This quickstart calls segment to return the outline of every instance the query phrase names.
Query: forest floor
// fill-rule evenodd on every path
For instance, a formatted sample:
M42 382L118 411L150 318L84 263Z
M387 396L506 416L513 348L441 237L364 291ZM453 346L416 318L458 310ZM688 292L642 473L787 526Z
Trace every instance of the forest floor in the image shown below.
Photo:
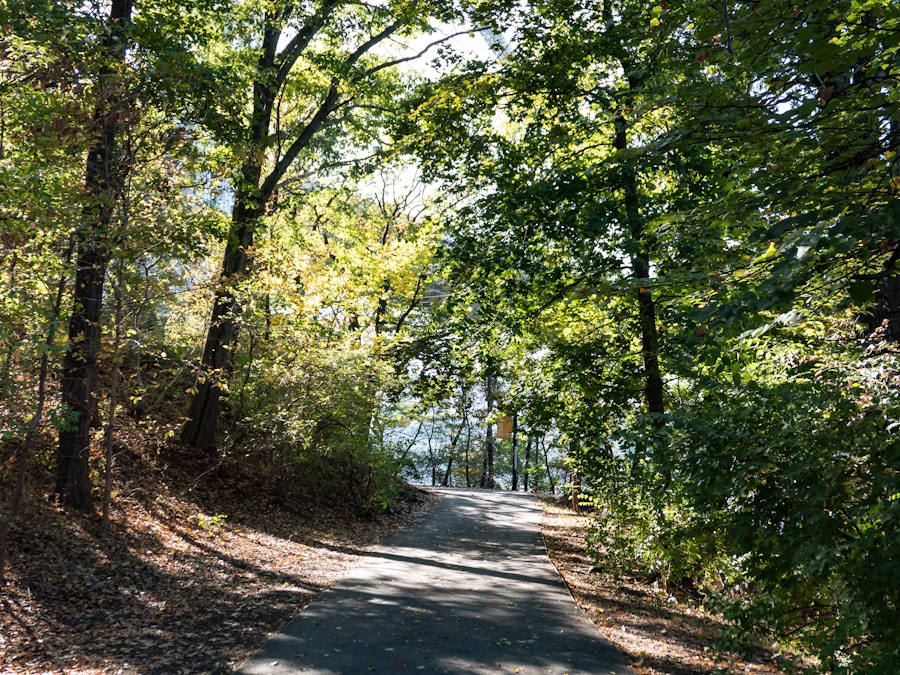
M581 608L598 627L605 638L616 645L639 675L771 675L779 672L776 661L783 660L783 656L759 649L749 656L730 653L719 648L717 642L725 627L721 619L706 612L697 603L675 597L656 584L628 578L617 579L596 570L585 548L585 531L589 520L557 499L547 498L544 502L544 518L542 528L549 555Z
M205 476L169 457L130 456L127 452L119 457L120 474L108 528L103 528L99 517L66 514L36 494L10 530L7 581L0 584L0 673L88 675L117 673L141 675L212 674L229 673L326 588L338 580L361 554L425 511L435 498L419 490L403 490L407 498L391 513L366 520L345 509L306 506L295 510L282 509L258 481L214 471Z
M8 578L0 587L0 673L87 675L121 673L148 675L228 673L358 560L359 555L426 511L435 497L413 490L394 512L374 519L361 519L348 510L309 507L291 511L279 507L261 485L222 471L204 476L172 459L132 457L126 452L119 458L121 476L107 529L97 516L67 515L36 493L10 530ZM553 502L546 502L544 534L551 557L581 606L606 636L628 655L640 675L769 674L776 672L771 659L760 653L758 660L743 661L717 651L714 643L722 624L693 607L674 601L656 587L633 581L617 581L597 575L584 551L584 518Z

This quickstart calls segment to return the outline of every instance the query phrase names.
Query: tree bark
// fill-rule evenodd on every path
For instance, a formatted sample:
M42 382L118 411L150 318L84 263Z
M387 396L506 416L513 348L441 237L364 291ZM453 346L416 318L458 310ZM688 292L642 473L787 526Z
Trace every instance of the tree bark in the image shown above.
M61 393L63 403L71 417L68 424L59 434L55 493L58 499L69 508L86 511L93 510L89 472L91 406L100 338L100 317L106 268L110 259L113 236L111 229L115 204L121 193L126 166L118 154L119 117L121 110L121 86L119 69L124 65L127 47L125 32L132 10L132 0L113 0L108 21L109 28L103 47L110 62L102 68L100 75L100 98L92 121L98 137L86 156L85 187L90 202L84 209L82 222L75 235L76 266L73 306L68 328L68 345L61 371Z
M517 414L514 414L512 421L512 482L511 491L518 491L518 423Z
M665 412L664 401L664 387L658 358L658 332L655 311L655 305L650 285L650 257L647 249L644 223L639 211L637 178L633 166L626 161L622 166L622 183L625 195L625 211L632 240L639 250L631 256L633 278L637 281L638 316L641 339L641 349L644 378L644 394L647 410L653 417L653 427L662 426L662 416ZM619 150L627 149L627 121L620 113L615 119L615 136L614 147Z
M549 450L545 443L545 434L541 434L540 441L541 446L543 449L545 465L550 491L550 494L555 494L555 482L553 478L549 461Z
M257 66L258 79L253 86L253 115L249 131L251 149L242 167L220 276L215 293L212 313L201 359L201 373L196 385L187 421L181 433L181 440L189 445L210 451L215 448L217 424L233 363L231 358L238 328L239 305L235 292L235 284L246 271L249 263L249 252L259 220L271 195L261 193L262 164L274 107L274 96L266 75L275 71L277 46L281 33L280 29L269 24L267 19L261 51Z
M484 467L481 484L481 488L494 489L495 485L494 476L494 452L495 448L494 429L493 423L489 421L486 428ZM487 415L489 419L492 411L494 402L493 383L493 376L488 376L486 382L486 391Z
M47 396L46 387L49 373L50 361L50 352L56 339L57 321L61 310L63 297L67 286L64 272L58 281L41 355L37 391L37 402L34 414L29 422L24 439L20 445L17 456L18 470L18 475L10 509L10 518L16 518L23 500L26 481L34 437L43 419L43 412ZM71 261L73 242L70 238L63 257L67 266ZM5 540L0 536L0 552L3 548ZM2 575L2 566L0 566L0 575Z
M464 453L466 487L471 489L471 470L469 461L471 444L471 426L467 421L466 428L466 443Z
M532 435L528 435L526 441L525 460L524 465L523 486L524 492L528 493L529 486L530 460L532 440Z
M448 458L447 466L442 479L441 484L444 488L445 487L449 486L449 483L454 459L454 455L452 454Z
M253 90L253 115L249 129L248 145L250 149L242 169L241 183L238 187L223 264L201 362L201 371L181 439L185 444L209 451L214 450L219 415L232 369L232 354L238 331L239 302L234 290L235 282L247 271L250 249L259 222L284 175L338 107L339 99L338 82L333 79L318 108L268 174L263 179L263 166L268 148L276 94L284 84L291 69L337 4L329 0L302 30L279 52L278 47L282 32L273 22L282 18L267 15ZM389 33L381 34L349 56L345 62L347 66L353 65L378 43L400 27L396 25Z
M103 528L107 529L109 524L112 488L116 411L118 404L118 394L121 377L122 326L123 308L123 282L121 270L115 283L114 294L115 309L113 315L113 335L112 381L109 393L108 410L104 438L105 451L104 484L102 500L101 519Z
M202 357L202 374L196 385L196 391L193 397L188 419L181 433L181 440L189 445L208 450L215 448L216 429L222 402L232 368L231 354L236 336L239 306L234 289L234 285L247 268L249 260L248 251L252 243L258 216L256 208L248 206L249 195L245 191L238 198L232 217L232 235L227 242L220 281L215 296L212 314ZM245 174L252 171L252 167L245 167Z
M456 450L458 442L463 430L467 425L467 419L466 414L464 411L462 422L451 440L449 457L446 470L443 477L441 485L445 487L449 485L453 463L456 455Z
M278 12L267 14L263 22L264 30L253 89L253 114L246 145L249 149L232 216L232 223L219 286L216 292L213 311L201 362L201 371L187 421L180 437L186 444L210 450L214 448L219 413L231 370L231 355L238 330L237 315L240 307L233 290L234 279L246 270L249 250L256 227L286 173L341 104L340 77L334 74L315 112L295 135L263 179L262 170L270 144L270 129L276 96L285 89L292 69L315 37L342 3L338 0L324 0L308 20L279 51L282 28L275 23L286 21L287 16ZM348 72L379 45L409 23L409 18L402 15L361 44L343 59L341 70ZM349 79L350 88L380 71L416 58L420 55L389 59L368 67Z

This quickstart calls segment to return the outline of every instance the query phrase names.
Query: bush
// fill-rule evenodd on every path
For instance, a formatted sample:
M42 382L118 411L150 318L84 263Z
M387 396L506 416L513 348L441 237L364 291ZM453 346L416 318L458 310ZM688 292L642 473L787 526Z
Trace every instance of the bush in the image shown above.
M789 370L784 378L727 389L678 416L670 455L681 493L692 513L719 513L709 524L731 558L739 562L739 576L727 611L740 631L764 629L781 638L796 640L816 651L824 668L836 673L900 673L900 585L896 584L900 574L900 436L893 432L897 411L896 397L878 397L854 375L806 367Z
M250 377L241 397L245 402L242 416L235 422L250 435L240 444L260 449L260 460L267 465L280 500L285 503L308 501L331 504L348 504L365 515L384 511L391 506L396 496L399 467L392 447L383 445L376 430L378 413L378 394L390 374L384 369L379 369L363 351L309 351L264 364L255 379Z
M712 522L714 514L697 512L678 496L678 486L667 485L661 476L649 477L657 487L648 489L648 469L634 473L626 461L622 460L613 465L607 464L604 479L596 483L593 499L594 512L588 532L588 547L597 567L612 574L659 580L665 588L678 588L696 594L719 588L734 575L734 563L725 553L716 525Z
M615 438L620 453L585 451L584 464L590 467L596 511L588 542L599 566L617 573L659 578L665 584L699 589L731 619L733 642L746 642L761 631L818 655L817 672L882 675L900 673L900 451L900 399L896 364L888 357L863 369L854 359L830 361L794 358L756 364L754 376L697 382L698 395L670 416L664 434L639 418ZM634 448L645 448L637 463Z

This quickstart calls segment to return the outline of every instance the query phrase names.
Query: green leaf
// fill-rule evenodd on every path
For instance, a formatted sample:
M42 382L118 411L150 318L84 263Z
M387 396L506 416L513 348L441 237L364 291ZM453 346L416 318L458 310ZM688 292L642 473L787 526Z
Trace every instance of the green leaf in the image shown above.
M851 299L854 304L861 306L872 302L875 298L874 287L871 281L861 280L850 282L848 289Z

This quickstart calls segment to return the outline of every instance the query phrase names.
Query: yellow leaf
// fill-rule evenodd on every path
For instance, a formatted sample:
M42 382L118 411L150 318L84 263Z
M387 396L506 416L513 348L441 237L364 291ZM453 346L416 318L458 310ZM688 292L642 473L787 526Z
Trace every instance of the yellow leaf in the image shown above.
M765 252L761 255L754 259L753 263L758 263L766 260L774 256L777 252L777 248L774 242L771 242L769 246Z

